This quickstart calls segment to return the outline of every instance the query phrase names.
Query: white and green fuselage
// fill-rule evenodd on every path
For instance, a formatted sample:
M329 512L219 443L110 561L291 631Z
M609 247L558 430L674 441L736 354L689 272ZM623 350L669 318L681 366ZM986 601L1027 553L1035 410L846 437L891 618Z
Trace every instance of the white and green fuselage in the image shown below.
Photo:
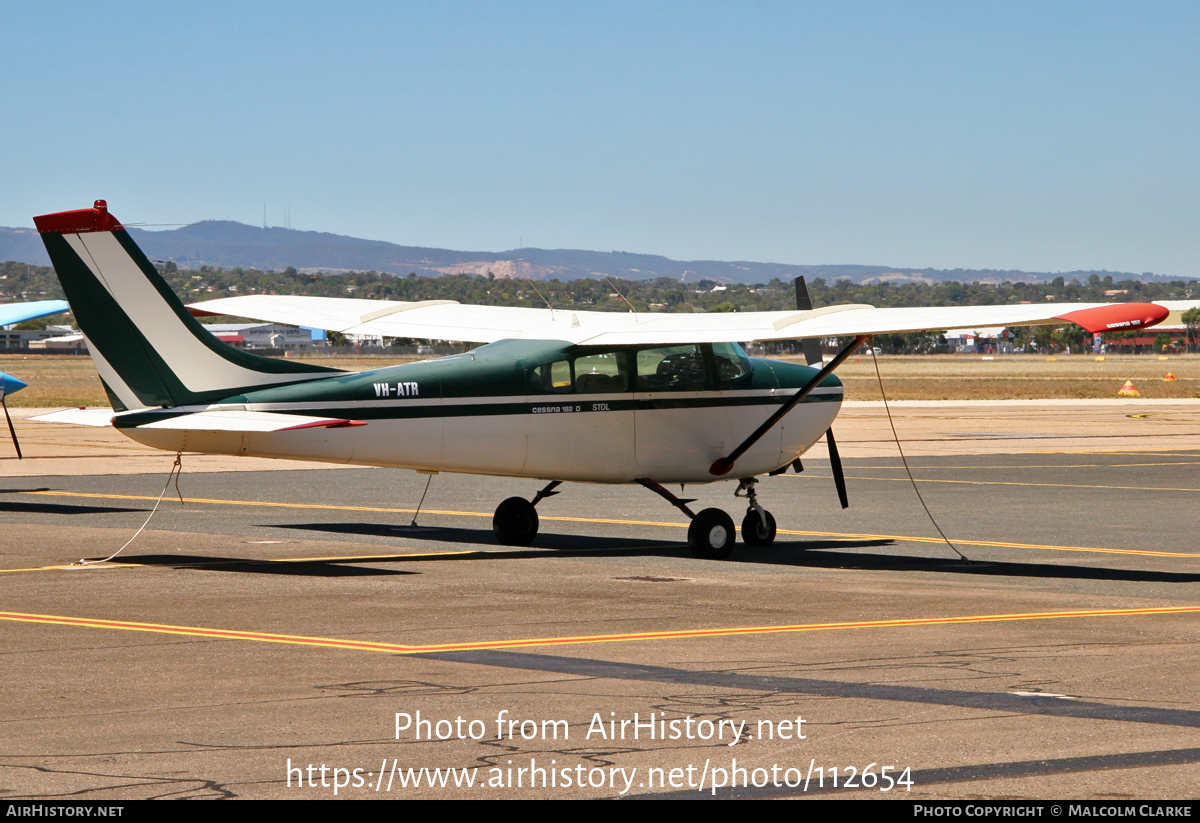
M809 367L747 357L735 343L586 346L559 340L503 339L460 355L355 373L252 355L216 340L188 311L100 200L94 208L35 218L116 412L112 423L129 437L160 449L587 482L711 482L711 465L740 443L818 371ZM840 407L843 386L832 374L738 459L736 477L750 477L776 470L807 450L829 428Z
M733 383L689 390L581 392L577 386L582 376L556 391L538 391L538 368L566 361L568 368L604 355L624 354L629 362L648 350L594 353L554 341L502 341L459 355L236 394L206 407L146 410L117 416L115 425L133 439L161 449L277 457L438 471L624 484L640 478L691 483L712 481L711 463L729 452L817 370L763 359L746 359L751 371ZM832 376L737 462L740 477L766 473L790 462L810 447L829 428L840 407L843 387ZM228 408L365 421L366 426L262 432L168 430L142 427L150 421L201 409ZM700 346L701 359L708 355L710 347ZM627 384L636 387L636 378L630 374Z

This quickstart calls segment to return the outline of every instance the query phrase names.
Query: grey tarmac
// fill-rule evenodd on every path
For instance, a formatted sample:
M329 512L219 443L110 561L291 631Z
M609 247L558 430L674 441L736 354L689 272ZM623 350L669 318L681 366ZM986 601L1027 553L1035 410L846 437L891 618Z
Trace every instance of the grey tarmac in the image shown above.
M770 549L737 548L729 561L699 561L687 553L683 517L643 488L567 485L539 504L541 534L528 550L495 545L490 513L504 497L535 494L535 481L434 475L416 529L409 526L428 477L386 469L255 470L183 472L143 534L105 567L69 565L116 551L145 520L162 490L172 455L143 455L134 474L112 459L108 474L55 472L0 480L1 660L0 797L63 800L157 797L324 798L340 797L800 797L807 792L786 782L803 773L812 797L1186 799L1200 783L1198 679L1200 450L1193 442L1090 438L1060 420L1000 411L965 424L910 461L930 511L970 564L938 539L894 454L876 445L845 458L852 508L841 511L819 445L802 472L764 480L759 496L782 530ZM745 504L721 483L685 491L740 518ZM842 425L838 443L874 442L876 427ZM1194 406L1175 409L1177 431L1192 437ZM883 766L893 780L907 769L913 784L880 791ZM397 732L398 713L430 724ZM752 785L773 770L781 785ZM749 786L728 786L742 768ZM867 766L877 785L861 788Z

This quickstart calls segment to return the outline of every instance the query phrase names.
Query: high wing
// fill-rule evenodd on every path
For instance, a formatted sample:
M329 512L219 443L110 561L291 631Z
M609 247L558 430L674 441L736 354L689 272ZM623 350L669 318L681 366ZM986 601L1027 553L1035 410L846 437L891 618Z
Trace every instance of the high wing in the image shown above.
M0 304L0 326L5 326L69 311L69 303L64 300L47 300L10 304Z
M809 311L706 313L625 313L463 305L446 300L411 302L296 296L249 295L202 302L187 307L195 315L226 315L362 335L491 343L503 339L552 339L587 345L653 345L786 340L980 327L1077 324L1092 332L1138 329L1158 323L1167 317L1167 308L1157 304L1060 303L953 307L880 308L859 304L832 306Z

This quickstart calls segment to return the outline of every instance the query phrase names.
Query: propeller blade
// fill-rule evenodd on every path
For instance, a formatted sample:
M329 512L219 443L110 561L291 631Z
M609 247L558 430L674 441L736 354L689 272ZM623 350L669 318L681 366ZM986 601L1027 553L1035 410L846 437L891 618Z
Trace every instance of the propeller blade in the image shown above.
M800 341L807 365L820 365L822 361L822 353L819 339L807 338ZM795 279L796 306L798 311L810 311L814 308L807 289L804 276L800 276Z
M826 431L826 437L830 458L831 468L842 509L848 508L848 499L843 470L832 429ZM795 279L796 301L797 310L808 311L813 309L812 301L807 289L804 276ZM816 339L803 339L802 344L807 364L811 366L820 364L822 360L821 346Z
M844 475L842 465L831 427L826 433L826 437L830 459L831 468L842 509L846 509L849 505Z
M796 296L796 306L798 311L811 311L813 307L804 276L799 276L794 281Z
M23 457L17 436L10 417L4 397L2 392L0 392L0 405L2 405L12 440L19 460Z

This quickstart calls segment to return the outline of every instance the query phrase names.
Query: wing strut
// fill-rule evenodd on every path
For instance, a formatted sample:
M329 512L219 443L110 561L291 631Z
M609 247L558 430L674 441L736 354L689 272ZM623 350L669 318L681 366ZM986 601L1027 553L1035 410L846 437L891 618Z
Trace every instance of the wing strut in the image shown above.
M831 428L826 431L826 438L830 459L830 464L842 509L847 509L849 505L844 475L835 439ZM803 275L795 279L796 306L799 311L810 311L814 309ZM815 366L823 361L819 340L807 338L801 341L806 362L810 366Z
M768 431L799 403L860 346L867 340L868 335L857 335L853 341L845 347L823 368L762 424L744 441L727 456L714 461L710 469L710 475L723 476L731 471L737 459L750 448Z

